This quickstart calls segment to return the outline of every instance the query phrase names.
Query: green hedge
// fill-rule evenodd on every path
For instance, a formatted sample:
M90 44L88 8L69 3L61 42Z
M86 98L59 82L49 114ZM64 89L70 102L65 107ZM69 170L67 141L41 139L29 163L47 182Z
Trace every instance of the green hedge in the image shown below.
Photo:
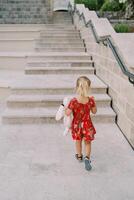
M99 10L103 12L104 11L114 11L125 10L126 4L122 4L118 2L120 1L116 0L111 0L113 1L109 0L75 0L75 3L78 4L83 4L88 8L91 10Z
M96 0L75 0L75 3L78 4L83 4L88 8L91 10L97 10L98 6L98 1Z
M116 24L114 27L115 31L118 33L126 33L131 32L131 28L128 24L124 24L123 23L119 24Z
M106 1L104 0L97 0L98 4L98 10L100 10L100 9L104 3Z
M101 8L101 11L117 11L121 10L121 4L117 1L119 0L112 0L114 1L106 0L105 1Z

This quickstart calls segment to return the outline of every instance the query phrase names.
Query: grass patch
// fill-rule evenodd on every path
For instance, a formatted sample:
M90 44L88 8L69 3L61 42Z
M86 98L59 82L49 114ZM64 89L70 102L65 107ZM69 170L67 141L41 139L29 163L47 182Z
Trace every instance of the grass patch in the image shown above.
M114 27L115 31L118 33L128 33L133 32L134 29L127 24L122 23L120 24L116 24Z

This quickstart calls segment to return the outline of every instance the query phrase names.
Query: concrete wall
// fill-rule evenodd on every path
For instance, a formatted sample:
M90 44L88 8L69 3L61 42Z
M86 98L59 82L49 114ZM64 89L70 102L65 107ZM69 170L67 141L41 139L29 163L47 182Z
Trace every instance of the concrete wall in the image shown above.
M68 6L69 0L53 0L53 11L62 10L68 10Z
M113 108L117 114L117 123L122 131L133 147L134 147L134 86L129 82L127 78L122 72L117 62L116 61L110 48L102 43L97 44L93 36L92 31L90 28L86 28L83 21L79 19L78 15L76 13L74 16L74 23L79 30L80 30L82 37L85 41L85 42L89 55L92 55L95 62L96 73L100 78L102 80L108 85L109 89L108 93L112 98L112 104ZM86 21L91 20L93 24L98 35L99 36L111 35L116 45L117 45L116 41L119 36L117 37L117 35L113 29L111 25L107 19L104 19L98 18L95 12L87 10L83 5L78 5L77 8L80 12L81 13L83 12L86 19ZM123 54L121 47L118 42L118 46L119 50L125 61L127 60L127 56L125 57L128 51L124 51L127 52ZM129 48L134 51L133 44L132 46L129 41ZM131 61L130 66L132 62L133 61ZM134 62L134 57L133 60Z

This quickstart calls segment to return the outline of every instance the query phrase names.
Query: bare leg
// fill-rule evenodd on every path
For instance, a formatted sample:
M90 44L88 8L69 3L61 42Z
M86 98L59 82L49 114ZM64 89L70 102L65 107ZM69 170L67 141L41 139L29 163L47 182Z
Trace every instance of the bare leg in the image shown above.
M85 141L85 151L86 155L90 160L91 148L91 142L89 141Z
M80 156L82 155L82 140L76 140L76 151L79 157Z
M85 141L85 150L86 156L84 161L85 163L85 168L88 172L89 171L92 169L91 163L90 165L91 162L90 160L91 148L91 142L89 141Z

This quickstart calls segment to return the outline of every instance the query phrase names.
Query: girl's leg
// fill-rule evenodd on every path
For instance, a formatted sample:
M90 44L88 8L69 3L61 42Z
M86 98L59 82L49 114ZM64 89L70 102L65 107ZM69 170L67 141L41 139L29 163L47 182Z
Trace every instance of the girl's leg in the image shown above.
M91 148L91 142L89 141L85 141L85 150L86 156L84 161L85 163L85 168L88 172L89 171L92 169L91 163L90 165L91 162L90 160Z
M80 158L81 155L82 157L82 140L76 140L76 152Z
M85 141L85 148L86 158L87 156L90 160L91 148L91 141Z

